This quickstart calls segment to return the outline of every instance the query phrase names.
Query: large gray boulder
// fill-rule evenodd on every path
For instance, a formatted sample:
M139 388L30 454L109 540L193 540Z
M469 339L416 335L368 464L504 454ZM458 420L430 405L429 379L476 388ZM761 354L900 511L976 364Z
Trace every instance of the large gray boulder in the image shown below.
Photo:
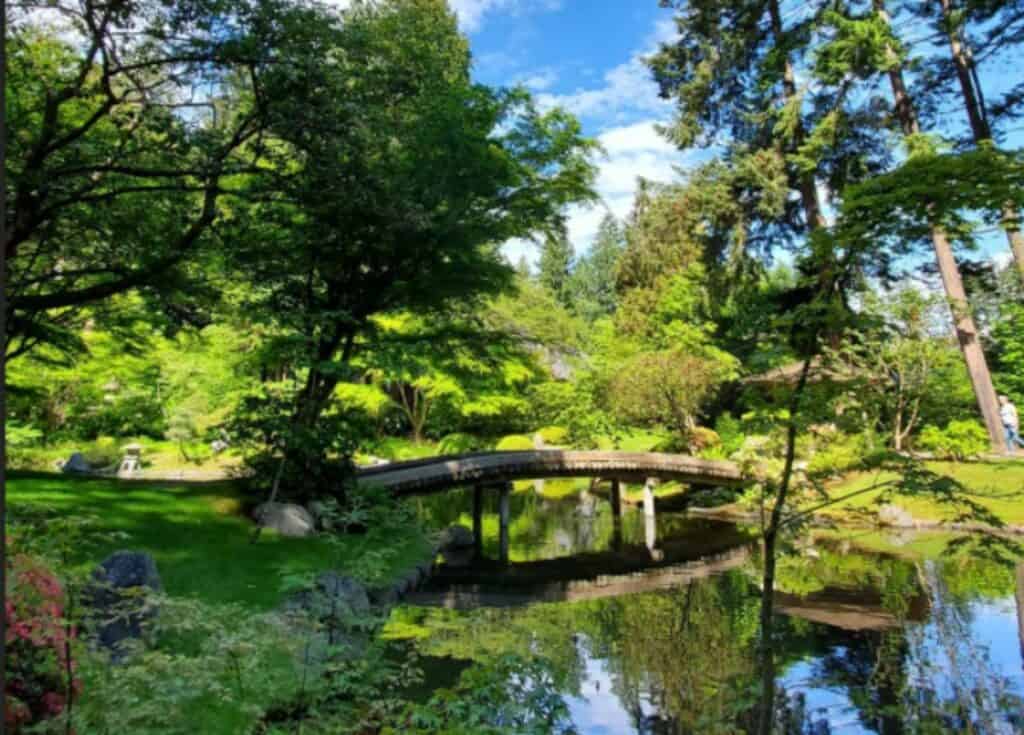
M83 593L84 602L87 609L86 622L98 645L111 651L115 660L122 658L130 642L140 640L160 610L153 594L162 591L162 584L155 561L148 553L123 550L111 555L96 568Z
M295 537L304 537L313 534L316 528L316 520L308 510L297 504L267 502L256 507L254 514L255 521L262 527L272 529L284 536Z
M878 509L878 518L881 525L899 528L913 528L915 524L912 515L906 510L899 506L891 504L887 504Z
M91 472L91 466L85 459L81 452L74 452L62 466L62 472L69 473L87 473Z
M473 531L462 525L453 525L443 530L438 541L438 547L441 551L472 548L475 544L475 537Z

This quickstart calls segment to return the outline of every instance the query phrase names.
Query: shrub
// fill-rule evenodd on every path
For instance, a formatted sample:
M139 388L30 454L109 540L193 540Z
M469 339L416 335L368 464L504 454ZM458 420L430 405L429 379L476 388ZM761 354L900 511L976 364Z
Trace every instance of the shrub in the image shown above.
M599 448L604 443L610 440L616 446L622 435L622 427L613 415L599 408L592 403L581 402L570 407L559 416L559 423L567 428L569 445L578 449L590 449Z
M691 430L687 439L687 444L690 451L694 453L698 453L719 446L722 442L717 432L710 428L698 426Z
M545 445L558 446L562 446L567 444L569 440L569 433L566 428L558 426L547 426L538 430L537 433L543 441Z
M561 414L579 402L579 398L575 387L572 383L551 381L534 385L529 389L528 400L530 408L529 417L535 425L547 425L556 422Z
M509 435L500 439L495 448L498 451L519 451L534 450L534 445L532 439L524 435Z
M989 449L989 438L986 429L975 420L954 420L949 422L944 430L932 425L925 426L916 442L917 446L940 457L959 461L966 458L982 454Z
M860 464L864 456L864 447L858 436L844 436L836 441L830 442L811 454L808 463L808 471L812 474L833 475L842 473Z
M34 446L40 443L42 438L42 432L37 428L30 426L25 426L11 422L6 429L6 438L8 447L15 448L24 448Z
M60 714L64 709L69 692L66 674L69 667L67 656L68 635L74 637L75 629L65 630L63 618L63 589L55 575L40 563L23 554L12 558L9 569L11 583L5 605L7 661L5 722L9 730L16 733L29 726ZM78 679L70 681L70 694L73 698L81 688Z
M720 446L716 448L724 457L728 457L741 449L745 439L742 423L729 412L723 414L716 420L714 428L720 439Z
M475 437L465 433L452 433L443 437L438 444L438 453L443 455L469 453L480 448L480 441Z

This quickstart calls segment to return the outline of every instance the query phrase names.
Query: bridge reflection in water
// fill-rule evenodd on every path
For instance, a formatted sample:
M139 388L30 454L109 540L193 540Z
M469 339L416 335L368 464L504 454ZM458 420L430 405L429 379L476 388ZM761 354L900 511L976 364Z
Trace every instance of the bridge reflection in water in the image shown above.
M645 483L642 505L632 515L630 542L624 542L622 489L618 481L612 481L607 496L613 528L607 549L587 549L568 555L524 561L509 561L512 485L473 489L473 524L477 544L470 557L441 562L428 582L405 599L406 605L463 610L519 607L540 603L568 603L683 588L698 580L742 569L750 573L751 595L758 595L757 535L727 522L687 519L677 512L658 515L653 482ZM896 628L907 622L925 620L930 606L924 589L911 596L901 620L886 608L877 590L828 586L812 593L799 595L775 591L775 608L779 613L849 631L878 631ZM482 544L484 497L488 489L498 493L498 558L486 558ZM603 502L592 492L583 488L576 497L565 501L577 516L596 513L593 506ZM642 512L642 537L635 522ZM556 504L547 504L549 513ZM659 538L659 520L663 531Z

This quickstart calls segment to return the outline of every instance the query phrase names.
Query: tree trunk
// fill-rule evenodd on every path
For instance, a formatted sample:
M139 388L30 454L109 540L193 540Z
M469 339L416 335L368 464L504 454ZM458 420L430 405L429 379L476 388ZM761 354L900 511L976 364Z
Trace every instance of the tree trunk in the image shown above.
M806 225L808 233L826 224L818 198L817 188L813 173L800 173L797 185L805 215ZM770 0L768 7L773 37L777 47L784 48L784 31L779 0ZM786 104L793 101L797 94L796 77L793 65L788 52L784 58L783 92ZM794 145L799 146L803 141L805 133L801 119L796 124Z
M978 336L978 331L970 311L960 273L947 235L941 226L933 224L931 228L932 240L938 266L952 314L957 337L966 363L976 398L994 450L1005 451L1005 439L995 392L985 357ZM895 111L905 135L909 137L921 133L915 108L904 81L902 67L894 50L889 48L891 65L888 72L893 94ZM889 24L889 17L883 0L874 0L875 11L885 23Z
M973 138L976 145L992 139L992 133L980 88L976 87L975 81L973 56L969 47L959 34L959 29L953 22L951 0L939 0L950 44L950 48ZM1003 227L1014 258L1020 279L1024 284L1024 236L1019 229L1019 215L1014 206L1009 204L1003 207Z

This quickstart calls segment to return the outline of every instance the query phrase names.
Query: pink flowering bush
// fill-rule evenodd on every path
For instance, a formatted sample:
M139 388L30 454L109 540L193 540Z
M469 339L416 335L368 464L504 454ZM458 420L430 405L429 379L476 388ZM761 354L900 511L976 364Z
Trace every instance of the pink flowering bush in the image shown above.
M76 697L81 684L73 675L73 662L68 659L69 645L75 634L74 628L66 625L64 618L64 591L57 577L39 562L26 555L16 555L8 560L7 595L5 606L7 659L6 706L4 717L8 732L17 733L27 726L58 715L64 710L68 696ZM68 681L69 669L71 674L70 687Z

